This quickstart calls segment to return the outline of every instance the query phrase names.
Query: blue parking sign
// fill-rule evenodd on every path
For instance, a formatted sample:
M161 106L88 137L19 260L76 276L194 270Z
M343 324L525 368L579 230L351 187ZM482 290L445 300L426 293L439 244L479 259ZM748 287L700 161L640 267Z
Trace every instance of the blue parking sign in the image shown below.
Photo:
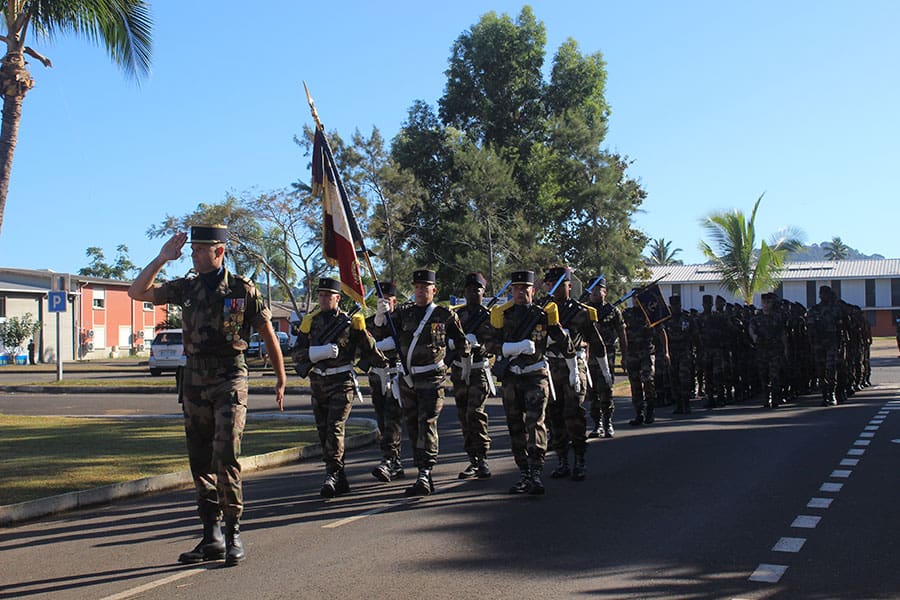
M50 291L48 298L48 312L66 312L66 291Z

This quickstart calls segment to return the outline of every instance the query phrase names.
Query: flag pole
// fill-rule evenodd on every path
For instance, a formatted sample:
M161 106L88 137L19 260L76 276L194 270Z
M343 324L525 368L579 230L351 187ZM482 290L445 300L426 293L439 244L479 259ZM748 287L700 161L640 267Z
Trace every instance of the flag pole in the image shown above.
M359 241L360 251L364 258L369 271L373 279L373 283L379 299L384 300L384 294L376 272L372 264L369 252L360 231ZM321 121L314 103L308 88L304 80L303 85L312 116L316 124L317 130L321 132L326 143L325 148L328 153L331 154L330 146L327 142L324 126ZM390 329L391 335L397 349L400 350L400 340L393 319L388 315L387 320ZM337 184L342 195L346 197L346 192L335 168L335 174L338 179ZM399 360L404 376L409 376L409 371L404 361ZM348 216L352 216L348 207Z

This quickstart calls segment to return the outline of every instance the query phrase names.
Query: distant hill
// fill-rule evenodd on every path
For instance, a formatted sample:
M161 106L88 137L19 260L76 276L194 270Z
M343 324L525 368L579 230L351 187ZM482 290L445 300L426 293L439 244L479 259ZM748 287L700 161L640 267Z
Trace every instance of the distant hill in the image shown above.
M825 246L829 241L818 244L814 244L807 246L796 252L788 254L787 260L800 262L811 261L822 261L827 260L825 256L827 250ZM868 259L884 259L885 257L879 254L866 255L850 247L847 259L857 260Z

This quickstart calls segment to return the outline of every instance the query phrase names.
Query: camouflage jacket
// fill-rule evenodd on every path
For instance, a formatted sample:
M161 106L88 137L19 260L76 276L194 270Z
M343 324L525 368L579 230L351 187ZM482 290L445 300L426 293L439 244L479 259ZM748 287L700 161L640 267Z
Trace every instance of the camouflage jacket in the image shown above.
M620 329L624 328L624 321L621 310L616 306L605 302L603 303L588 303L588 305L594 308L598 316L598 329L601 336L604 341L606 352L610 354L614 353L615 345Z
M514 342L529 339L535 344L535 353L530 355L520 354L511 360L512 365L522 368L542 362L550 339L554 341L564 357L571 358L574 354L574 348L568 335L559 324L558 310L554 302L550 302L543 308L533 303L518 305L511 301L495 307L491 310L490 322L493 330L486 344L486 350L498 356L502 356L502 347L505 342ZM532 327L526 331L523 327L533 323Z
M842 342L842 336L844 329L844 312L837 303L819 303L808 309L806 317L807 329L811 345L818 347L839 347Z
M339 309L335 311L326 311L316 308L305 316L301 322L300 329L292 354L296 369L301 376L305 376L304 369L310 365L309 347L333 343L338 346L338 357L317 361L313 366L323 370L352 365L358 352L376 366L381 367L388 365L385 357L375 346L374 337L366 330L364 317L358 313L351 317L345 312Z
M251 327L261 329L271 320L271 312L264 304L260 294L251 280L232 274L224 267L219 274L183 277L167 282L154 289L154 304L174 304L182 307L182 323L185 354L190 357L228 357L237 356L247 350Z
M637 307L629 307L623 311L623 318L628 335L628 348L627 357L636 358L649 355L653 355L655 351L654 340L655 336L653 331L649 326L645 315L641 309Z
M479 305L471 307L467 304L463 304L452 308L457 315L464 331L474 334L480 346L472 348L472 359L473 363L483 362L489 358L488 353L483 345L491 334L490 315L488 309L483 306ZM480 320L480 323L473 331L471 326Z
M415 344L410 361L408 355L414 335L425 315L428 307L420 307L413 303L406 303L397 306L390 315L397 331L400 345L398 349L402 361L409 367L415 367L433 365L443 361L446 355L447 339L453 339L456 350L460 356L469 356L471 349L462 329L458 315L446 307L436 304L423 327ZM374 326L373 333L381 339L391 335L390 326L386 323L382 326Z
M779 310L768 314L762 312L754 316L749 325L752 336L755 337L755 342L757 349L765 352L772 353L784 352L787 332L784 315Z
M688 313L683 311L677 315L673 312L670 318L661 325L666 332L668 340L668 346L670 355L680 357L690 356L696 349L698 342L698 331L695 323Z
M599 358L606 356L606 347L604 339L601 335L598 327L597 312L593 307L570 298L564 301L556 302L559 312L560 325L568 333L575 350L590 348L591 355ZM550 345L552 350L560 355L565 354L557 349L558 343L554 342Z

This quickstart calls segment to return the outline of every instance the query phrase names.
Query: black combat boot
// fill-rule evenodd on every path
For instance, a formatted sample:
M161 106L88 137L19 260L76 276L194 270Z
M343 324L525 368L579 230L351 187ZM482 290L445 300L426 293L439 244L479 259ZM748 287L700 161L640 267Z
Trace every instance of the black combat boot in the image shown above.
M472 479L477 477L478 461L478 457L474 454L469 454L470 463L466 467L463 471L458 474L458 478L463 480Z
M431 475L431 468L420 468L418 474L416 481L408 488L404 491L406 496L426 496L434 492L434 486Z
M601 421L595 421L595 424L593 428L590 432L587 437L591 439L600 438L602 434L602 426Z
M655 410L653 406L648 406L645 410L644 425L648 425L652 424L655 420L654 412Z
M486 454L483 453L477 456L476 474L476 478L483 479L490 478L492 474L488 465L486 458Z
M337 473L337 484L335 490L335 495L339 495L347 493L351 491L345 472L342 467Z
M389 482L393 479L392 472L392 459L387 458L383 458L380 462L371 472L374 477L380 481L385 482Z
M558 465L556 469L550 473L550 477L554 479L569 477L571 474L571 470L569 464L567 452L558 455Z
M338 476L337 471L333 473L327 473L326 477L320 490L320 495L324 498L332 498L337 495L338 481Z
M583 454L575 454L574 465L572 471L571 479L574 481L581 481L585 480L586 476L586 471L585 458Z
M240 529L238 519L234 518L228 518L225 524L225 544L226 548L225 567L235 566L245 558L245 552L240 537Z
M221 560L225 558L226 550L225 542L218 517L218 508L212 510L206 509L199 509L201 520L203 524L203 536L201 540L193 550L180 554L177 561L184 564L191 564L206 561Z
M403 467L402 462L398 455L391 460L391 469L390 473L392 479L401 479L405 478L405 472Z
M542 479L542 466L533 466L531 469L531 486L528 493L532 495L543 495L545 491L544 485Z
M644 424L644 417L643 413L638 413L633 419L629 421L629 425L634 426L640 426Z
M509 490L509 494L526 494L530 491L532 483L530 469L526 468L522 468L520 472L520 479Z
M611 415L605 413L602 417L603 438L613 438L615 434L615 430L612 422Z

